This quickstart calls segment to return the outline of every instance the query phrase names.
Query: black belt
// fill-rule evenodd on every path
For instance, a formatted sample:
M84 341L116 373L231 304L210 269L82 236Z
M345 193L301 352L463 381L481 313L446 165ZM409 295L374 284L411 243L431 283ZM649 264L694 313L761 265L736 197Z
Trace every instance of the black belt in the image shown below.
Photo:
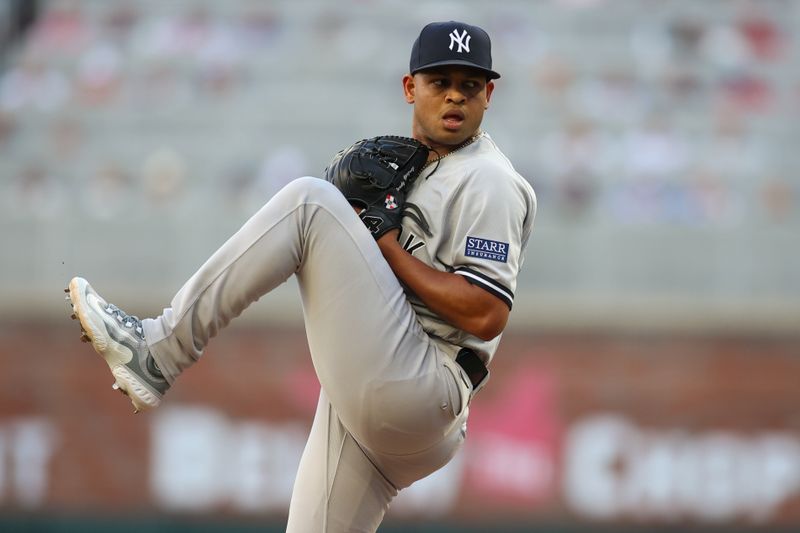
M484 385L488 378L489 374L489 370L478 355L472 350L467 348L463 348L458 352L455 361L463 368L471 382L473 390L473 395Z

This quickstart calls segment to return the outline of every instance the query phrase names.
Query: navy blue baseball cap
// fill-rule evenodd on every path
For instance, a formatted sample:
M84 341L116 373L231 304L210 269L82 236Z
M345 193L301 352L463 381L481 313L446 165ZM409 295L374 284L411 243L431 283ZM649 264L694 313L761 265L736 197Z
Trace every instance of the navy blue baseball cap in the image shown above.
M491 43L489 36L486 31L479 27L456 21L434 22L424 27L412 47L410 62L410 71L412 75L419 71L440 66L451 65L458 65L471 67L482 71L491 79L500 78L500 74L492 70Z

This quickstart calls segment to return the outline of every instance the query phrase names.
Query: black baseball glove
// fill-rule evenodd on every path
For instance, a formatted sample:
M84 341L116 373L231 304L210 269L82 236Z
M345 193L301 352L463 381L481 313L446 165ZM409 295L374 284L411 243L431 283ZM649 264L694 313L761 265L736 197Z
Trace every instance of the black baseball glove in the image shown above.
M376 240L390 230L400 227L407 190L418 176L427 161L429 148L415 139L397 136L381 136L359 141L339 152L324 171L325 179L335 185L352 205L363 209L359 215Z

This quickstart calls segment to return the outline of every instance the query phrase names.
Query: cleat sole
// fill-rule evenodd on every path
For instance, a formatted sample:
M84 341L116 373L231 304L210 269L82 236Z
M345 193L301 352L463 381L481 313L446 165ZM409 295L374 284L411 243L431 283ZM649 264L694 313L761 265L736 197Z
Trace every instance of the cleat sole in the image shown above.
M120 392L129 397L134 407L136 413L157 407L160 403L160 399L142 385L138 379L124 366L118 366L112 369L112 373L116 379L116 383Z
M125 361L110 360L107 353L109 343L104 331L105 327L105 323L94 323L87 309L83 309L79 295L81 289L80 285L82 280L78 278L73 278L69 285L70 291L69 295L72 303L73 310L79 320L82 332L92 343L95 349L106 361L110 368Z

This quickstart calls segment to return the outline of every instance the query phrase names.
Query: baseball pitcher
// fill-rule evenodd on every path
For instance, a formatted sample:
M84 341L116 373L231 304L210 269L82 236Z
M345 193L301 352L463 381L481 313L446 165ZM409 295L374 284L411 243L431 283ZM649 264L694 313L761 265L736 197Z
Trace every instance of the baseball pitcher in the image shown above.
M397 492L445 465L464 443L469 403L489 377L488 369L513 304L515 287L537 206L534 192L481 126L499 74L492 69L490 38L482 28L452 21L425 25L412 47L409 73L402 78L405 101L412 106L411 137L385 136L362 140L336 155L325 171L324 179L303 176L282 189L196 271L157 318L140 320L103 299L80 276L70 280L67 298L87 340L106 361L115 379L114 387L128 395L136 411L155 408L182 371L199 360L209 340L254 302L293 275L298 279L310 352L321 387L317 410L293 488L287 532L371 532L377 529Z

